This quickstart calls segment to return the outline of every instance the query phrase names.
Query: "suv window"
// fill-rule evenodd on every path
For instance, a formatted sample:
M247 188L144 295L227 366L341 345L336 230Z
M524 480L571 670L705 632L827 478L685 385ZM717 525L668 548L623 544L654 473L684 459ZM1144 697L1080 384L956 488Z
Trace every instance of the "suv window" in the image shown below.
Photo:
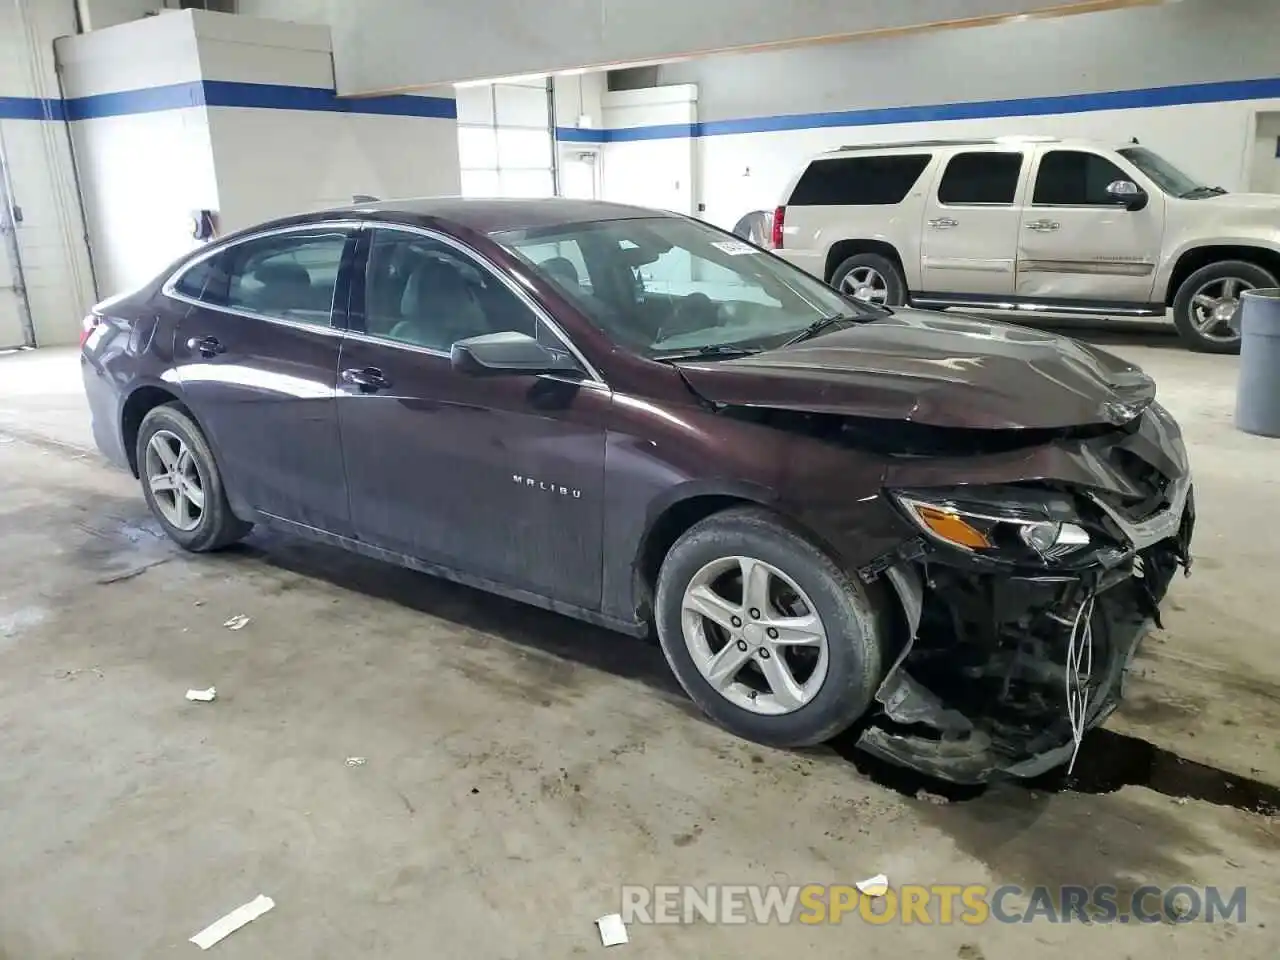
M787 204L796 206L815 205L890 205L900 203L917 181L931 159L931 154L841 157L813 161L802 175Z
M174 286L178 293L210 305L236 309L268 317L326 326L331 323L335 288L348 235L344 231L320 229L265 236L233 244L193 266L180 277Z
M1081 151L1055 150L1045 153L1040 162L1033 195L1033 204L1062 206L1093 205L1113 206L1114 202L1106 193L1107 186L1117 180L1132 179L1113 163L1098 155Z
M957 153L949 161L938 188L938 199L941 204L962 205L973 204L1010 205L1014 202L1023 159L1023 153L982 151Z
M483 334L512 331L538 336L538 323L533 311L491 272L450 245L424 235L389 229L374 229L366 270L365 291L365 332L371 335L440 351L448 351L456 341Z

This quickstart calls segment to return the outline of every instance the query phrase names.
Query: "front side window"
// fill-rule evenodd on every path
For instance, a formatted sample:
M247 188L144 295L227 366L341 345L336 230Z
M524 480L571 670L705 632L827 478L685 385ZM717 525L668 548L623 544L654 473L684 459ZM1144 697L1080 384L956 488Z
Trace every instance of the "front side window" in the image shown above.
M1015 199L1023 160L1023 154L1014 152L975 151L958 153L950 159L938 187L938 201L947 205L1012 205Z
M820 205L893 205L901 202L917 181L931 159L931 154L835 157L813 161L802 175L788 200L788 205L797 206Z
M398 342L448 353L454 342L483 334L502 332L518 332L537 337L537 320L532 310L486 268L454 247L425 235L390 229L375 229L372 236L365 278L365 333Z
M314 231L295 231L255 238L231 245L192 266L177 281L174 288L178 293L211 306L228 308L272 318L325 326L331 324L334 296L348 234L338 230L318 229Z
M686 352L713 349L751 349L781 344L824 316L871 316L873 308L856 306L825 285L777 257L700 222L672 217L645 217L503 232L493 238L525 260L546 279L566 289L544 252L553 244L579 251L582 274L569 297L589 319L618 344L653 359Z
M1116 201L1107 194L1107 187L1114 181L1131 179L1112 162L1093 153L1067 150L1053 150L1044 154L1040 162L1034 189L1032 202L1036 205L1069 206L1093 205L1114 206Z

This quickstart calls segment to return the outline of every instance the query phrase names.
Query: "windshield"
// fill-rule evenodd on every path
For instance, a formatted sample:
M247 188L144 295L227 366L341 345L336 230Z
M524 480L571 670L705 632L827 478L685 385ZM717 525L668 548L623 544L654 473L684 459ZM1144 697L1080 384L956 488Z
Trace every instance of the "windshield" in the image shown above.
M666 217L605 221L498 233L493 238L533 266L541 275L558 286L610 339L652 360L697 352L723 355L781 345L825 318L841 316L856 318L882 315L878 309L854 304L792 265L739 239L697 221Z
M1201 185L1161 156L1144 147L1128 147L1118 150L1119 154L1131 162L1156 183L1166 193L1182 198L1194 198L1219 194L1226 191Z

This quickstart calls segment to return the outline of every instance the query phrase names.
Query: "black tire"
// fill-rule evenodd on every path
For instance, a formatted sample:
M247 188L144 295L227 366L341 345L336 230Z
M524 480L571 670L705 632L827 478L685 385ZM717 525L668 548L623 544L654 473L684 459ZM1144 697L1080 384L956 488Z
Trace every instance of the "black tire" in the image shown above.
M824 552L765 509L744 506L716 514L694 525L675 543L664 560L658 580L654 614L661 647L679 683L699 707L717 723L743 738L773 746L798 747L824 742L849 727L867 711L882 678L889 627L884 604L875 602L861 584L847 575ZM726 698L702 675L684 639L681 609L686 589L699 570L719 559L745 556L764 561L782 571L808 595L828 637L827 675L810 701L792 712L768 716L748 710Z
M1194 351L1218 354L1238 354L1240 350L1240 338L1238 332L1233 339L1211 339L1197 329L1194 321L1192 300L1200 289L1211 282L1234 278L1244 281L1254 288L1273 288L1279 285L1275 276L1267 270L1255 264L1243 261L1223 261L1209 264L1195 271L1184 280L1177 290L1173 304L1174 322L1180 337L1188 348Z
M213 454L200 428L180 406L170 403L155 407L144 417L138 432L136 451L139 476L147 504L170 538L187 550L194 552L207 552L225 547L243 538L252 529L252 525L235 516L231 510ZM192 454L192 461L204 495L204 507L193 529L183 530L168 519L158 505L147 473L147 450L153 436L162 429L180 438Z
M881 255L869 253L860 253L852 256L843 261L835 270L830 280L830 285L839 292L847 275L859 267L868 267L880 274L885 280L886 293L885 306L896 306L904 304L907 298L907 286L900 267L891 260Z

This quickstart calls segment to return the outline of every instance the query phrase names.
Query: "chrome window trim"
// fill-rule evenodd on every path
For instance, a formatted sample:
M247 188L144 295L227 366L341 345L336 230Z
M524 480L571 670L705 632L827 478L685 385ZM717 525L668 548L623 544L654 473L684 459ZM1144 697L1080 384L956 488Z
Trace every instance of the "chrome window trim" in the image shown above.
M486 273L495 277L514 294L547 328L582 366L589 379L579 383L596 383L608 389L608 385L598 371L585 357L554 319L524 290L509 277L502 268L475 250L447 235L422 227L406 224L372 221L365 221L362 226L367 229L384 229L420 235L449 246L485 269ZM381 344L403 345L399 342L359 332L361 339L369 338L374 342ZM447 352L427 351L449 357Z
M285 326L296 329L321 332L341 336L345 330L333 324L334 309L331 303L330 321L325 325L310 324L300 321L266 315L237 308L209 303L178 292L175 287L179 279L196 266L230 248L255 240L273 236L294 233L323 231L327 229L360 230L363 221L344 219L265 229L213 245L193 258L186 261L167 278L161 288L161 294L167 298L205 309Z

